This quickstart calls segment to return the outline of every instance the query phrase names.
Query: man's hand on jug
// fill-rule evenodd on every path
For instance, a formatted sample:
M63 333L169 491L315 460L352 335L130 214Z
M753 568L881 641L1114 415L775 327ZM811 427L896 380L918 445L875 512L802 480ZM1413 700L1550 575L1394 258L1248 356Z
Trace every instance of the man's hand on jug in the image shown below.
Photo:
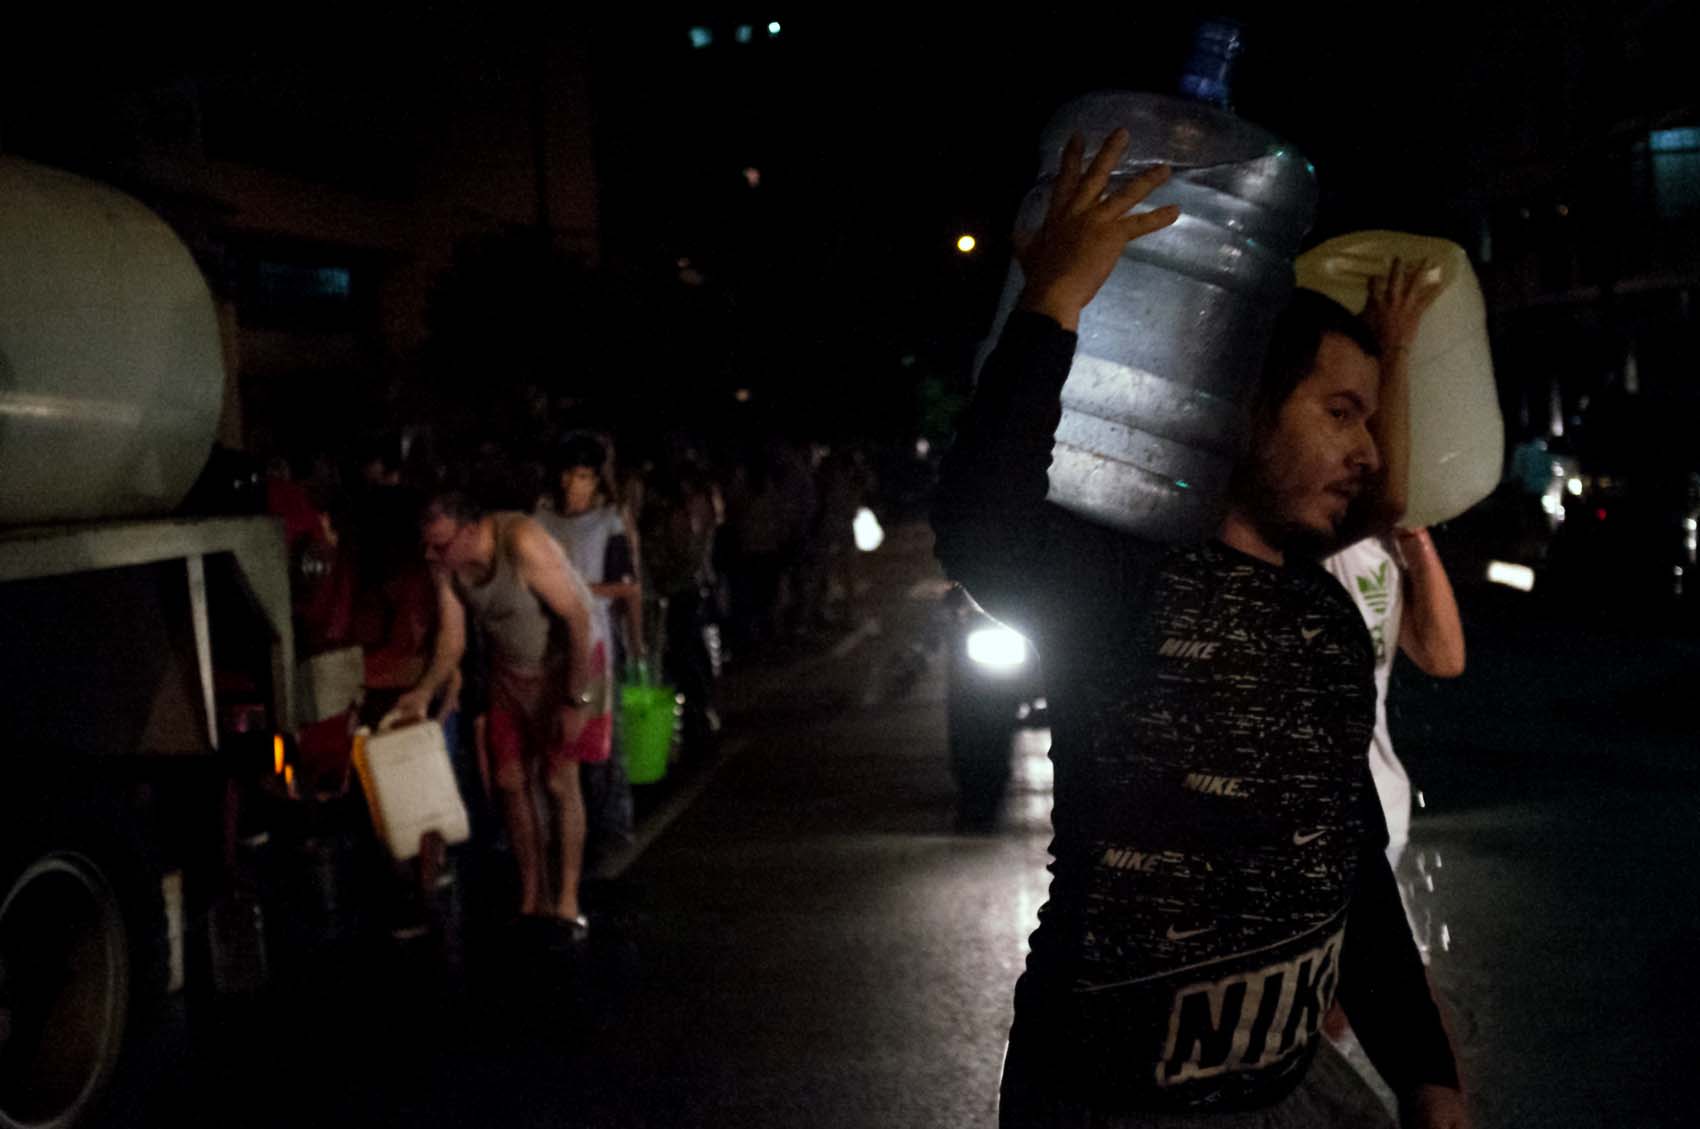
M1422 317L1433 303L1442 288L1441 272L1426 259L1405 267L1397 256L1392 260L1388 274L1382 278L1369 278L1366 304L1362 316L1376 337L1385 355L1396 351L1409 349L1414 340Z
M415 689L400 696L394 705L382 718L378 727L380 732L401 726L417 723L427 719L432 697L431 692Z
M1077 331L1080 313L1109 277L1128 242L1174 223L1181 212L1176 204L1128 215L1172 174L1167 164L1151 167L1106 196L1114 172L1129 143L1127 132L1117 129L1106 141L1089 166L1082 171L1084 142L1078 134L1071 137L1064 150L1045 219L1037 231L1017 235L1017 254L1026 278L1020 308L1052 316L1067 330Z

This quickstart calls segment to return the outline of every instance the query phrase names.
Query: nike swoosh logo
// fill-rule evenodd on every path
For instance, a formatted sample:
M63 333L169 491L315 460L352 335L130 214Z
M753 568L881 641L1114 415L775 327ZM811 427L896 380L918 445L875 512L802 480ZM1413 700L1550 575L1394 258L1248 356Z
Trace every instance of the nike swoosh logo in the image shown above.
M1312 629L1305 629L1301 628L1300 633L1306 642L1312 641L1324 630L1320 628Z
M1171 924L1166 931L1166 938L1171 941L1180 941L1211 932L1216 927L1208 927L1197 929L1181 931L1176 930Z
M1293 844L1297 846L1302 846L1322 837L1328 833L1328 829L1323 829L1308 833L1294 832L1292 839Z

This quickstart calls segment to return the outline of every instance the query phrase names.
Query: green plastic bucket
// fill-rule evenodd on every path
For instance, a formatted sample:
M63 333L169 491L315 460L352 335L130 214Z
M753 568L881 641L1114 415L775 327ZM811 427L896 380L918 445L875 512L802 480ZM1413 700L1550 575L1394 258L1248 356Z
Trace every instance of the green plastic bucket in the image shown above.
M628 777L632 783L643 784L656 782L664 776L668 765L676 726L677 705L674 690L670 687L627 683L620 688L621 708L621 753L625 760Z

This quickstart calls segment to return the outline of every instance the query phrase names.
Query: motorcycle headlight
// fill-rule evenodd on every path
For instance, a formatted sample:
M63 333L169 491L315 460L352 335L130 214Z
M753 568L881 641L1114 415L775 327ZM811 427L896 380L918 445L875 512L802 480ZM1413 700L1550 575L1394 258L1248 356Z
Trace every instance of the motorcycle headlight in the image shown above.
M967 635L966 646L968 657L975 663L992 668L1008 669L1022 665L1028 659L1028 646L1026 640L1018 633L1007 627L995 626L975 629Z

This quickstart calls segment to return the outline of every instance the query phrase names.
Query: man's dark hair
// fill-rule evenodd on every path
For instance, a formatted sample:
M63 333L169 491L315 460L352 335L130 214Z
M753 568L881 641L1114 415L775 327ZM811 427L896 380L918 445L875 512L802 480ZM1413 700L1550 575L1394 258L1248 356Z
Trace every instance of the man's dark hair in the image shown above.
M449 517L459 525L466 525L481 520L485 514L484 507L469 493L457 489L439 491L428 495L419 511L421 525L425 525L441 517Z
M595 470L599 477L605 472L607 456L605 445L594 435L586 432L574 432L565 436L557 446L552 468L558 473L582 467Z
M403 463L402 443L400 434L391 430L367 436L358 448L358 456L362 465L378 462L385 471L398 471L402 469Z
M595 473L598 492L605 503L614 500L617 495L608 464L608 449L602 439L592 432L575 431L567 434L556 447L551 469L553 478L550 484L556 495L556 503L561 512L566 512L566 499L559 480L568 471L586 467Z
M1277 318L1263 369L1254 391L1250 406L1254 431L1272 423L1293 391L1313 370L1322 337L1328 333L1336 333L1347 338L1372 358L1380 358L1379 344L1367 324L1336 301L1316 291L1300 288L1295 291L1287 307Z

